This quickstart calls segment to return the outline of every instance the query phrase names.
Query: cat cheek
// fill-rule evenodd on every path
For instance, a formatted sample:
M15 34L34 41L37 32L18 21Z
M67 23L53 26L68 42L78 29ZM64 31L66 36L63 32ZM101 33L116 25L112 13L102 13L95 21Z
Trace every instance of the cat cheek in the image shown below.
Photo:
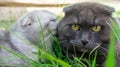
M106 42L104 43L109 43L110 38L109 34L105 35L102 35L100 38L100 39L103 43Z
M65 31L61 34L64 34L62 36L66 37L64 38L69 38L70 39L74 37L75 35L75 33L69 31Z
M75 31L67 30L68 31L64 31L67 33L64 34L68 37L72 37L76 36L76 32Z
M72 34L67 34L69 33L65 34L65 37L70 37L71 35Z
M109 36L105 36L104 35L103 40L108 41L109 41L110 37Z

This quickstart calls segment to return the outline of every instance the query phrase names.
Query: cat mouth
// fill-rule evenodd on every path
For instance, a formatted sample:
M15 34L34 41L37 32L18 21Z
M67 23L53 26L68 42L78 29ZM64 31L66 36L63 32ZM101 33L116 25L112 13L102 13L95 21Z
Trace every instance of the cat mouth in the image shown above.
M89 52L93 50L93 48L87 47L77 47L77 51L82 52Z
M62 49L64 53L64 54L68 54L68 56L73 57L71 56L75 56L79 57L83 54L85 53L87 57L92 50L93 52L99 49L100 45L98 46L93 46L85 45L87 46L76 45L78 46L74 45L70 45L66 46L62 45Z
M66 53L74 54L78 54L78 55L85 52L85 53L89 53L92 49L83 47L78 48L80 47L73 47L75 48L69 47L70 48L66 50L66 48L63 48L63 51Z
M82 46L78 47L80 46L71 46L67 47L63 46L62 48L64 51L73 52L71 53L75 52L79 53L80 52L88 52L88 53L94 49L93 47L88 47Z
M80 48L82 49L78 49L74 50L75 49L69 50L63 50L64 54L71 58L76 57L81 57L83 54L84 57L88 57L92 50L87 48ZM93 52L94 52L94 51L93 50Z
M85 53L86 56L88 56L90 52L89 50L85 49L81 48L83 49L77 50L67 50L69 51L63 50L65 55L66 53L67 55L68 56L71 58L76 57L80 57Z

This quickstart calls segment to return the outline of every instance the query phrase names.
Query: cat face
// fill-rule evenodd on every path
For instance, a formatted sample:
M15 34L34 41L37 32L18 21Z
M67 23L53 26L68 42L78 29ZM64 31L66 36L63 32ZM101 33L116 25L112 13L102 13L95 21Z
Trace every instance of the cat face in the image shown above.
M107 23L109 19L110 16L111 18L111 14L110 10L111 11L110 7L109 7L99 4L98 3L96 7L96 3L79 3L81 4L76 4L68 7L64 9L65 13L65 15L61 20L59 23L58 28L57 27L58 32L57 32L59 40L60 40L62 49L64 53L66 53L70 56L74 56L72 55L77 54L78 58L80 56L82 52L86 52L85 51L89 53L92 50L96 48L96 50L100 51L101 52L106 53L108 48L109 41L110 29L108 25L107 24Z
M27 38L31 43L38 44L36 43L40 42L40 37L43 36L45 38L49 36L50 34L49 35L50 31L52 34L56 34L56 29L57 23L56 22L56 18L55 14L54 14L50 12L45 10L40 10L42 11L38 10L34 10L36 11L32 11L27 13L20 18L13 27L11 32L20 32L21 35L25 36L26 40ZM44 36L40 34L42 33L40 32L44 33Z

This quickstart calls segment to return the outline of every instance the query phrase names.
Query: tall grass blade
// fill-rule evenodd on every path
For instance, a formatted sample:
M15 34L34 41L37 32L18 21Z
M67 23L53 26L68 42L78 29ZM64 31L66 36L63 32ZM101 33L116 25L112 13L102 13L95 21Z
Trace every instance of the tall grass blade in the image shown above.
M95 51L95 55L93 60L92 63L92 67L95 67L96 65L96 63L97 51Z
M39 49L43 55L45 59L46 57L47 60L51 60L55 61L63 67L70 67L72 66L63 61L52 56L41 49Z
M106 62L106 66L104 67L115 67L115 44L116 40L115 42L115 36L113 32L111 30L110 38L110 42L108 54Z

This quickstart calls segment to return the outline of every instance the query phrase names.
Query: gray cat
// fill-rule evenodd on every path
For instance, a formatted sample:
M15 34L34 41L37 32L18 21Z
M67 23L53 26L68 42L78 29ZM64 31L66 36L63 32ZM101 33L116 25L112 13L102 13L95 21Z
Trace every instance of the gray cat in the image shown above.
M86 58L88 58L90 51L91 51L96 48L97 52L98 50L97 61L96 59L98 65L103 66L106 59L109 44L110 36L110 28L107 23L111 22L109 18L113 19L112 16L112 12L116 11L114 9L114 8L101 4L92 2L82 2L84 3L80 3L74 4L64 8L63 11L65 12L65 16L61 19L58 25L57 32L58 38L60 41L62 50L64 55L66 55L71 58L75 57L73 56L81 57L81 55L85 52L86 52L84 56ZM118 64L119 66L119 61ZM119 46L118 44L117 46Z
M37 10L36 11L32 11L27 13L19 18L13 26L11 30L9 31L11 32L3 31L0 33L5 35L1 35L0 44L0 45L5 47L6 48L15 52L21 54L29 59L31 59L35 61L39 61L38 56L38 55L34 53L38 53L38 46L47 52L52 53L52 47L51 38L51 34L55 35L54 34L56 33L55 29L56 30L57 23L56 22L56 16L52 13L48 11L42 10L41 11ZM5 66L9 66L9 64L15 65L16 64L20 64L16 67L22 67L26 65L30 65L25 61L26 60L22 58L22 59L16 56L3 48L0 48L0 65ZM46 44L43 44L44 43Z

